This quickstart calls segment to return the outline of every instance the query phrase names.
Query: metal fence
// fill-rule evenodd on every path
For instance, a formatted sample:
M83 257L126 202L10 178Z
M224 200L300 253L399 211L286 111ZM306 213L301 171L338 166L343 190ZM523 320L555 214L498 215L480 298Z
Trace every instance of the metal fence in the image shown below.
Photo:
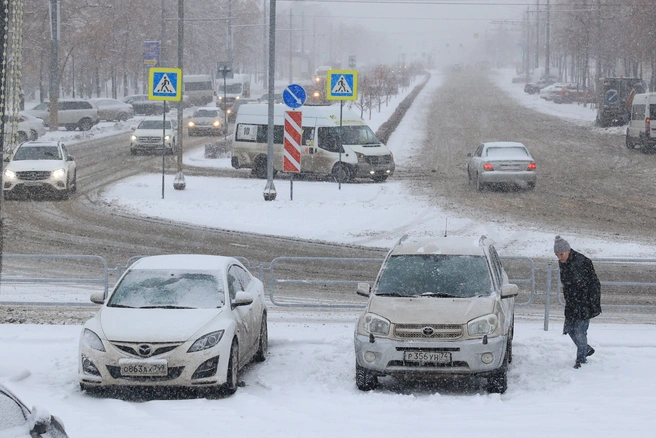
M363 308L366 304L366 298L356 295L355 290L358 283L366 282L372 285L383 259L381 258L280 257L275 258L268 264L253 265L244 257L235 257L264 283L265 291L272 304L279 307L351 309ZM126 264L110 268L103 257L95 255L51 255L3 254L4 262L28 262L20 266L14 266L4 270L0 278L0 286L15 284L52 285L67 286L75 285L102 291L107 297L109 289L130 265L143 256L136 256L129 259ZM503 260L511 282L520 286L520 293L515 301L517 306L528 306L536 303L538 297L544 297L544 331L548 330L553 295L559 305L564 305L557 267L553 268L552 263L547 263L543 291L538 288L536 273L540 270L532 259L526 257L504 256ZM637 289L656 288L656 282L648 281L651 273L656 279L656 259L618 258L592 258L596 265L612 266L613 279L600 281L604 288L621 288L624 302ZM76 301L68 289L69 295L60 293L52 300L24 299L6 300L8 293L0 294L0 305L93 306L88 299L88 290L84 290ZM57 269L45 269L34 266L37 260L68 262L85 265L84 271L89 277L64 277L51 274ZM654 310L656 306L648 303L656 302L655 296L648 300L640 299L630 302L602 304L603 308ZM5 275L7 270L20 272L20 275ZM647 272L637 280L630 277ZM633 269L624 269L629 264Z

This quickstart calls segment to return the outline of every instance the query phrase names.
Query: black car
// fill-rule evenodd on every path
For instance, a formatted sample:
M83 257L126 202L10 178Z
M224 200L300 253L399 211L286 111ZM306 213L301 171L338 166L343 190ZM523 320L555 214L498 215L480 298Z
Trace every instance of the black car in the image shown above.
M10 436L14 438L69 438L61 421L56 417L49 414L41 408L36 407L31 410L7 388L0 383L0 436Z
M135 114L152 115L161 115L163 111L164 101L149 100L148 95L146 94L139 95L133 95L127 96L122 99L123 102L132 105Z
M556 81L553 79L547 79L543 78L535 82L531 82L526 84L524 88L524 92L531 94L535 94L539 93L541 89L553 84Z

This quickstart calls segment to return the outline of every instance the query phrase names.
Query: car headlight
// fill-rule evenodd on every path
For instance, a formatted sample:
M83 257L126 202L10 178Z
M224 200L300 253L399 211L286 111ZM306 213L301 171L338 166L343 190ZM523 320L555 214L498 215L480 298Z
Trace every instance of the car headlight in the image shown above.
M137 140L137 136L136 135L132 135L131 138L132 141L136 141Z
M220 127L221 123L221 122L217 120L218 121L214 121L213 124L214 127Z
M16 178L16 174L14 171L7 169L6 169L4 173L5 177L9 178L10 179L14 179Z
M366 158L364 154L360 153L356 153L357 158L358 162L366 162Z
M364 317L363 321L363 325L366 332L371 334L378 335L386 336L389 334L390 326L390 321L375 314L367 313Z
M59 179L63 178L65 175L65 170L63 169L58 169L54 171L53 170L52 175L53 177Z
M484 316L479 317L470 321L467 326L468 330L468 334L471 336L480 336L489 335L495 332L498 326L499 321L497 316L493 314L489 314Z
M189 127L191 127L195 126L195 123L193 121L189 121L188 124Z
M170 139L170 135L166 135L164 138L164 140L169 140Z
M83 334L83 343L88 347L98 351L104 352L106 351L101 340L97 334L90 330L85 328Z
M224 330L219 330L205 335L195 341L189 349L187 353L200 351L211 348L217 345L220 341L224 333Z

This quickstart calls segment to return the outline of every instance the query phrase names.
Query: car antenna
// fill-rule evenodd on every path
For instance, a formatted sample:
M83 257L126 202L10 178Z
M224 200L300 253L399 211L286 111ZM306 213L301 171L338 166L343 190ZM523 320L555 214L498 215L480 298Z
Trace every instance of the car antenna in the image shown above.
M445 222L444 237L447 237L447 222L448 218L445 218Z

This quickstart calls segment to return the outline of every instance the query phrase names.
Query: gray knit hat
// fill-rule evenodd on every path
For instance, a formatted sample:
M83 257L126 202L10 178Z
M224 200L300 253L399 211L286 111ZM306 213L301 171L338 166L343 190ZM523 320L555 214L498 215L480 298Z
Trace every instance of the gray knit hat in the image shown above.
M565 239L561 238L561 236L557 235L556 237L555 235L554 249L554 253L557 254L565 252L571 249L570 245L569 244Z

